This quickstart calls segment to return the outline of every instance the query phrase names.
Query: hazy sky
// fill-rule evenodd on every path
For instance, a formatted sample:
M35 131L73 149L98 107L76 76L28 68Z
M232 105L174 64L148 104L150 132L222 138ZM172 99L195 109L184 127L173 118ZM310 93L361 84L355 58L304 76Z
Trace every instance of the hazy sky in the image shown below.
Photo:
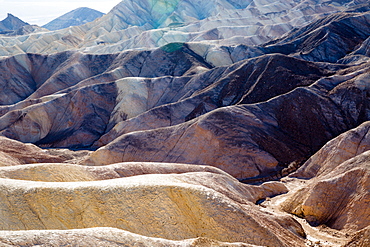
M95 0L70 0L64 1L42 0L33 1L21 0L0 0L0 21L6 18L8 12L10 13L31 24L43 25L56 18L70 11L80 7L88 7L100 11L104 13L108 13L112 8L118 4L122 0L107 0L103 1Z

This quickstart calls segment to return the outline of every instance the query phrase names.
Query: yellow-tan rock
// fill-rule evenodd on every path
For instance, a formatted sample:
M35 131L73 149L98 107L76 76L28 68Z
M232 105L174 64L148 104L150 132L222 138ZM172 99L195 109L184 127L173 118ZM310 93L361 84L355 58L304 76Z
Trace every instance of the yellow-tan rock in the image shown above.
M224 242L242 242L250 244L269 246L288 246L293 243L297 246L303 246L304 241L301 237L304 233L300 225L290 217L283 219L260 211L256 205L244 199L251 197L238 181L228 176L213 173L197 172L181 174L153 174L101 181L60 183L22 181L10 179L0 179L0 209L1 213L0 230L18 230L75 229L98 227L113 227L150 237L157 237L175 240L204 237ZM223 191L218 187L223 184Z
M178 174L190 172L209 172L224 175L231 177L227 173L217 168L211 166L193 165L188 164L144 162L127 162L125 163L120 163L104 166L85 166L73 164L59 163L46 163L22 165L7 167L0 167L0 177L5 178L34 181L55 182L67 182L90 181L102 180L148 174Z
M30 231L16 231L12 232L8 231L4 232L0 232L0 242L1 246L11 247L12 246L34 246L36 245L40 247L57 246L70 246L89 247L93 246L106 247L118 247L123 246L127 247L136 246L142 246L165 247L169 246L180 247L193 247L198 246L207 247L222 246L249 247L257 247L259 246L242 243L226 243L206 238L199 238L183 240L179 241L157 238L146 237L144 236L113 228L90 228L88 229L64 230Z
M300 190L296 193L283 204L283 209L289 212L304 218L313 225L325 224L332 228L339 230L344 230L354 232L365 228L370 225L370 151L366 152L346 161L339 165L330 172L312 179L308 186ZM329 163L329 167L333 166Z

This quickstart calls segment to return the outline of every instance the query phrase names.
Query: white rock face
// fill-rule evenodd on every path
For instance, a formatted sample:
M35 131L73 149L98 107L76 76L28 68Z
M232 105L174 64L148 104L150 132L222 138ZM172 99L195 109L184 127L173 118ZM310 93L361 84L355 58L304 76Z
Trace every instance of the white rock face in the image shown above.
M149 91L144 79L144 78L135 77L133 78L125 78L120 80L116 82L118 89L118 93L117 102L111 118L112 122L117 122L121 119L126 119L134 117L148 110L147 107L148 103Z
M266 1L262 0L244 1L213 0L196 2L187 0L179 0L170 2L162 0L154 1L143 0L139 1L124 0L106 15L90 23L76 27L71 27L57 31L36 33L15 37L17 38L0 37L0 56L5 56L28 52L37 53L53 53L67 50L76 49L91 53L113 53L128 49L162 46L172 42L212 42L219 45L233 45L241 43L251 45L260 44L282 35L293 28L302 26L326 14L338 11L344 8L340 5L329 4L322 0L316 1L303 0L297 1L286 0L282 1Z

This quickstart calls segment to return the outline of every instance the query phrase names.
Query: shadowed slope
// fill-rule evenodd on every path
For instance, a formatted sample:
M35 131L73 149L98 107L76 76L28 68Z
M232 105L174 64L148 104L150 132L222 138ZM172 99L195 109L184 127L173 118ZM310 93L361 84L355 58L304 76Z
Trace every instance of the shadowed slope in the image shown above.
M351 231L352 232L364 229L370 224L370 206L369 202L370 194L369 163L370 159L369 144L369 121L358 127L345 133L327 143L322 149L313 156L295 173L290 176L296 177L308 177L312 178L306 186L291 196L283 205L283 209L304 218L313 225L325 224L334 229Z
M175 162L212 165L222 169L236 177L242 179L258 176L265 176L286 166L291 162L300 162L307 158L315 152L329 140L343 132L356 126L369 117L366 113L368 108L368 87L363 87L361 83L364 76L368 73L366 69L357 75L352 73L345 76L335 76L320 80L316 83L309 87L298 88L286 94L274 98L264 103L226 107L218 109L188 122L171 127L129 133L122 136L92 154L88 163L98 165L126 161L150 161ZM356 105L349 104L356 101Z
M292 31L282 38L273 41L264 46L267 53L274 52L279 52L285 54L291 54L306 60L315 61L336 62L347 54L351 52L359 45L369 37L370 33L370 28L368 24L370 19L369 7L364 10L353 13L348 13L344 12L330 15L329 16L318 20L300 29Z

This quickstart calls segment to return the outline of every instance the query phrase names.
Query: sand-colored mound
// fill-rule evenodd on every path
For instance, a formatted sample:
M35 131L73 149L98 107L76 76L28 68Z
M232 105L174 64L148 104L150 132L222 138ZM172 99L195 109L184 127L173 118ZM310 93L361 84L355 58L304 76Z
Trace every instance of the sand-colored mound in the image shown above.
M343 247L365 247L370 246L370 227L368 227L363 230L362 230L355 234L351 241L350 241Z
M70 246L89 247L93 246L100 247L116 247L123 246L127 247L140 246L165 247L167 246L182 247L193 247L198 246L202 247L229 246L251 247L256 246L243 243L225 243L206 238L200 238L177 241L158 238L147 237L114 228L92 228L88 229L68 230L29 231L0 232L0 244L5 247L18 246L36 246L40 247L61 246L72 247Z
M268 182L258 186L254 185L243 184L228 174L217 168L207 166L180 164L141 162L128 162L98 167L91 167L69 164L59 163L23 165L0 168L0 178L47 182L75 182L94 181L114 179L149 174L156 174L161 178L161 174L168 174L167 178L179 178L187 183L195 185L200 185L212 189L225 195L236 201L243 203L251 202L256 203L258 200L288 192L287 188L281 183L277 182Z
M370 150L370 137L369 132L370 126L370 122L366 122L358 127L342 134L330 141L306 162L298 171L291 175L293 177L308 178L312 178L307 187L300 190L284 203L283 208L287 211L305 218L312 224L325 224L333 228L340 230L358 231L365 228L370 225Z
M238 182L225 176L212 173L186 173L188 174L146 175L92 182L58 183L35 182L5 179L0 179L1 214L0 229L5 230L77 229L96 227L113 227L150 237L156 237L177 240L201 237L205 237L225 242L242 242L251 244L271 246L289 246L292 242L296 246L301 246L304 240L299 236L304 234L299 224L291 218L287 217L281 218L259 211L257 206L243 198L250 197L246 191L235 186ZM218 188L222 182L223 191Z
M125 163L119 163L111 165L93 167L62 163L46 163L22 165L7 167L0 167L0 178L6 178L24 180L50 182L68 182L89 181L102 180L126 177L148 174L177 174L191 172L210 172L227 176L232 177L225 172L217 168L210 166L195 165L171 163L139 162L127 162Z

